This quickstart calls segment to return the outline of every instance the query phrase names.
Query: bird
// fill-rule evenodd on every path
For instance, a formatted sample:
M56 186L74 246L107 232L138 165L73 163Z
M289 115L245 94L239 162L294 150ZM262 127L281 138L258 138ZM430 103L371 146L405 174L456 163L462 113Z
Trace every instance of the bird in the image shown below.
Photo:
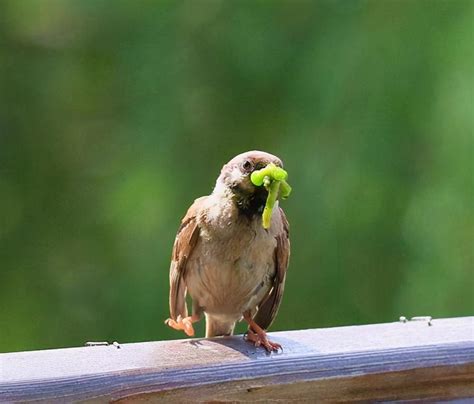
M256 187L250 179L251 173L272 163L283 169L282 159L266 152L253 150L237 155L224 165L211 194L195 200L182 220L174 242L170 268L170 286L169 301L170 317L164 322L171 328L184 331L186 335L192 337L195 333L193 324L206 317L206 338L232 335L237 322L244 320L249 324L244 338L257 347L261 346L270 352L282 349L280 344L269 340L266 332L277 314L283 295L290 254L289 225L284 212L276 202L268 230L262 226L262 215L268 193L265 187ZM192 312L189 316L186 299L188 293L192 298Z

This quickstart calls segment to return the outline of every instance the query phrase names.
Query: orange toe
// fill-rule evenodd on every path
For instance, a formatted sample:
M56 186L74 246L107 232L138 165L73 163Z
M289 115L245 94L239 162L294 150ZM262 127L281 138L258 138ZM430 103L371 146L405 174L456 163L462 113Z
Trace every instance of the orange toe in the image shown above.
M165 321L165 324L174 329L180 331L184 331L186 335L191 337L195 335L195 332L192 324L193 322L193 318L191 317L187 317L183 318L180 316L178 316L177 320L172 319L170 318Z
M256 333L249 329L245 337L247 341L253 342L256 347L258 347L262 346L269 352L276 352L280 350L282 350L282 346L280 344L270 341L267 337L265 333Z

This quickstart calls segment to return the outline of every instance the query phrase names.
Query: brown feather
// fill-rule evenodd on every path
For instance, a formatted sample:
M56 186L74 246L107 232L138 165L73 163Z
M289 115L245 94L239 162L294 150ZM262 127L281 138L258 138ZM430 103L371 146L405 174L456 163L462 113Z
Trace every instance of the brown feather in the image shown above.
M279 308L283 295L287 268L288 268L290 252L289 229L289 224L283 211L280 207L279 210L283 225L283 231L276 236L277 244L275 251L275 267L276 269L272 288L259 305L255 320L258 325L264 329L268 329L275 318Z
M186 295L186 286L184 279L187 262L193 251L199 238L199 228L197 224L197 215L203 202L206 197L202 197L195 200L195 201L188 210L182 221L177 233L173 248L171 265L170 266L170 290L169 301L171 318L176 319L180 314L183 318L187 316Z

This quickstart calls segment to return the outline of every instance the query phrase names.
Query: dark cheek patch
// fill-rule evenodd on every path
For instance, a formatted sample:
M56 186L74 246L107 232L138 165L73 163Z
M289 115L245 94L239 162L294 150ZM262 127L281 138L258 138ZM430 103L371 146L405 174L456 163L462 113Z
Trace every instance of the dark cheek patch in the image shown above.
M236 189L234 192L237 206L242 214L248 217L251 217L255 215L261 215L263 211L266 201L267 195L267 191L262 187L253 187L253 190L250 192L241 188Z

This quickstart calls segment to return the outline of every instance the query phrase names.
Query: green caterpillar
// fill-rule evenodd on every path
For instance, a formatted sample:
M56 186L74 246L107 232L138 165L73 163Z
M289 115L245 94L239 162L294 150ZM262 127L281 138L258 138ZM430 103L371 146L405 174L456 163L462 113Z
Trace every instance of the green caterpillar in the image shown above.
M272 163L271 163L264 168L253 172L250 178L252 183L256 186L265 186L268 192L266 203L262 215L262 225L267 230L270 226L272 213L276 201L279 195L285 200L291 193L291 187L286 181L288 175L286 171Z

